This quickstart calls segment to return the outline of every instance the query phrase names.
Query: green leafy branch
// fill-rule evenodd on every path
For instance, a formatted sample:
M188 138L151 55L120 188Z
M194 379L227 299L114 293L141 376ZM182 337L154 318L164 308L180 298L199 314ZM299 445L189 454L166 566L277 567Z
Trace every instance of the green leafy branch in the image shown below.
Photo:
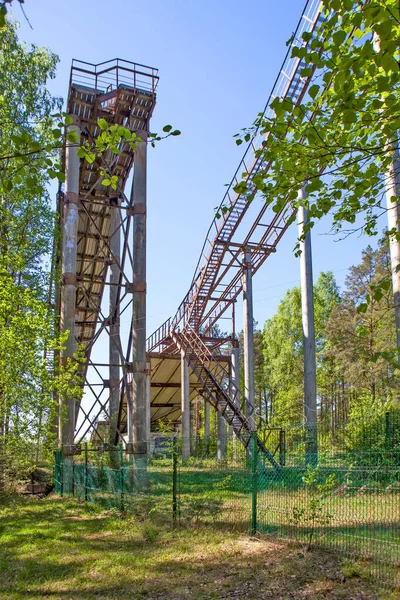
M151 132L153 133L149 133L150 142L152 147L155 147L155 142L157 142L167 138L171 136L175 137L181 135L181 131L173 128L171 125L165 125L162 131L167 134L163 136L157 133Z
M381 2L359 2L355 0L324 0L324 19L315 36L308 32L303 33L301 46L292 48L292 57L300 59L305 65L300 74L304 79L314 73L314 81L301 103L296 103L290 98L275 98L269 107L275 112L272 119L259 114L253 125L235 136L237 145L250 141L257 131L266 137L256 154L267 167L259 171L249 184L246 173L233 190L251 201L258 192L275 212L298 206L297 193L303 181L307 180L309 219L308 228L312 228L314 221L331 214L333 231L340 231L345 223L354 224L358 214L364 217L363 229L369 236L377 233L377 211L385 210L381 205L384 187L383 176L392 160L394 150L398 149L397 134L400 124L400 106L398 92L400 85L398 40L400 39L399 10L396 0ZM373 35L379 35L380 47L376 48L372 42ZM221 216L229 207L225 207L217 216Z
M139 143L145 143L137 134L126 127L114 124L110 124L103 118L98 119L97 123L100 133L94 139L90 139L83 131L84 142L80 144L76 129L68 130L69 126L73 123L72 117L66 112L54 114L53 118L57 119L52 130L54 143L49 142L44 145L37 141L33 135L27 131L22 132L11 136L12 146L7 154L0 157L0 163L4 163L0 170L4 175L0 180L0 194L9 192L23 181L30 187L34 189L37 170L44 170L50 179L58 179L62 184L65 180L65 174L62 170L59 154L66 140L70 145L78 145L78 157L91 164L109 152L113 156L118 156L127 146L135 151ZM103 164L100 174L103 176L102 185L116 190L118 185L118 177L112 174L112 169ZM172 136L178 136L182 132L172 129L172 125L166 125L162 130L168 135L162 136L155 133L149 133L150 142L153 148L157 142ZM29 179L23 178L20 171L30 171L33 176Z

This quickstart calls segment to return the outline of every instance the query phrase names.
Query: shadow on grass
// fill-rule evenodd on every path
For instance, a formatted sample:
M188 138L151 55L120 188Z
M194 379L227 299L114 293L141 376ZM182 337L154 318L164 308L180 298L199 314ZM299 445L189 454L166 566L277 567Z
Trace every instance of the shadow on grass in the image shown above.
M172 530L163 523L151 522L138 523L131 519L118 519L67 501L50 499L46 501L17 501L0 510L1 541L0 554L0 598L10 600L37 598L87 600L95 598L169 599L266 598L282 599L293 598L325 598L328 590L331 598L360 598L373 600L385 598L370 584L363 582L364 596L356 596L356 590L360 588L360 581L352 576L345 582L340 570L340 559L329 554L311 553L304 557L282 544L239 538L231 533L233 524L225 522Z

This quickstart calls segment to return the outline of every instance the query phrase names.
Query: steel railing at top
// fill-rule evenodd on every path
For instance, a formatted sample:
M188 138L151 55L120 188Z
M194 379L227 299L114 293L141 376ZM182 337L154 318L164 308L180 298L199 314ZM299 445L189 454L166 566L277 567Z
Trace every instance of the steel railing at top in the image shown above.
M112 60L97 64L81 61L73 58L70 79L70 86L80 86L103 94L119 88L124 87L146 91L151 93L155 93L159 78L157 69L140 64L117 58Z
M168 337L170 333L170 323L171 319L166 320L147 340L147 350L149 351L153 348L157 347L160 343Z

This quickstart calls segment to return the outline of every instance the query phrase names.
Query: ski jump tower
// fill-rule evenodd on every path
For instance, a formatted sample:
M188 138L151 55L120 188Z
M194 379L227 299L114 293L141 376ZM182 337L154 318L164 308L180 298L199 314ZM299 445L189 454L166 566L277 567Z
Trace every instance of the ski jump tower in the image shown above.
M190 453L190 403L196 397L201 396L207 409L211 405L217 412L222 431L226 424L248 450L257 426L254 396L252 278L276 248L296 214L289 202L275 214L261 198L248 202L247 194L235 193L235 188L244 176L249 190L254 189L254 176L269 169L258 150L269 141L259 130L255 131L222 201L219 218L214 218L208 231L190 287L175 315L164 323L146 340L146 142L150 118L155 104L158 75L155 69L117 59L98 65L73 61L67 109L73 120L71 125L80 139L94 141L99 133L98 119L129 127L143 140L135 150L122 143L118 154L107 153L91 164L78 157L77 145L67 143L64 153L66 181L58 203L62 234L60 249L62 280L56 295L56 305L59 309L61 331L70 331L67 346L60 359L62 363L71 358L80 344L86 354L80 370L85 383L85 395L79 406L72 396L61 402L60 440L66 454L74 452L74 445L89 435L101 443L123 441L129 453L146 454L151 428L156 429L159 422L166 419L182 425L184 458ZM293 46L304 46L303 31L316 37L322 18L320 0L308 0L263 113L267 119L276 117L269 105L274 98L290 98L294 104L300 104L315 73L300 59L292 56ZM238 350L235 332L235 303L242 292L244 309L244 391L240 388L238 378ZM213 337L214 327L226 312L232 313L232 333L228 338ZM266 439L256 435L258 447L273 466L279 469L274 457L276 449L267 447ZM102 184L104 170L117 176L119 184L117 192ZM131 192L128 197L124 191L131 169L134 173Z
M58 210L61 233L58 251L58 264L61 275L55 299L61 333L69 331L68 341L59 359L62 364L68 363L79 347L85 352L80 372L85 387L83 401L79 404L73 394L60 400L59 440L66 455L73 455L75 443L94 433L100 438L101 425L107 428L106 442L115 443L119 436L118 425L121 393L128 404L127 442L132 452L145 453L149 416L146 412L148 369L146 358L146 172L147 138L150 120L155 105L158 74L156 69L118 59L96 65L75 60L72 64L67 109L72 121L68 128L77 132L78 144L67 142L63 154L65 170L65 185L58 195ZM98 125L100 117L109 124L127 127L142 140L133 150L128 143L120 142L117 155L109 150L92 163L78 157L78 145L86 141L94 144L101 131ZM118 177L117 191L102 184L104 172ZM133 171L131 191L125 194L126 183ZM128 316L128 328L121 332L121 320Z

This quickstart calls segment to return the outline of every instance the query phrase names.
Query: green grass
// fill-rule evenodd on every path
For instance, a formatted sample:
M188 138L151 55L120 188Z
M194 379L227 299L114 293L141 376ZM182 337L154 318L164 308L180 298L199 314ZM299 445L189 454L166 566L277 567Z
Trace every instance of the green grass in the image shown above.
M347 486L346 493L332 493L324 501L324 512L328 517L323 525L319 524L315 528L314 542L362 557L372 559L384 569L386 564L400 565L400 502L396 487L389 492L382 486L369 482L367 486ZM180 466L178 473L178 516L182 524L188 525L200 522L225 524L242 531L249 531L251 519L251 472L247 469L230 467L221 465L206 466L197 464ZM122 503L136 516L142 518L156 514L166 522L170 522L172 517L172 474L171 465L153 464L148 471L148 486L137 487L134 476L126 471L124 477L124 493L122 499L118 471L89 469L88 500L101 503L104 508L120 508ZM270 470L258 475L258 529L265 533L273 534L281 538L301 540L307 532L295 527L291 519L295 508L307 505L307 497L301 477L303 473L287 469L282 479ZM84 499L83 474L76 480L81 482L75 486L75 492L80 499ZM336 487L340 488L340 478ZM77 468L75 474L80 474Z
M219 598L278 599L340 599L361 598L371 600L400 597L381 590L370 580L364 577L364 565L351 563L344 565L332 554L313 551L303 556L295 545L263 539L250 538L227 527L223 523L195 524L173 530L162 514L152 513L150 519L144 515L123 517L115 510L107 512L95 505L85 505L55 497L44 500L9 498L0 500L0 600L25 600L43 598L54 600L74 600L128 598L133 599L215 599Z

